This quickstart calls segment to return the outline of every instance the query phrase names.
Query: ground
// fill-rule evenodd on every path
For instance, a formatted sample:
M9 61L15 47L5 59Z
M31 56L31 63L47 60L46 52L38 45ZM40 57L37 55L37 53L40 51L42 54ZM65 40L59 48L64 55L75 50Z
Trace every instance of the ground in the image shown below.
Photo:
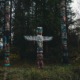
M66 64L68 65L56 64L51 64L53 65L49 64L45 64L44 69L38 69L37 66L36 66L32 64L24 63L22 64L18 64L10 66L7 70L8 76L7 75L7 80L80 80L80 68L78 63L78 65ZM1 66L0 69L0 80L3 80L5 71L4 70L5 68Z

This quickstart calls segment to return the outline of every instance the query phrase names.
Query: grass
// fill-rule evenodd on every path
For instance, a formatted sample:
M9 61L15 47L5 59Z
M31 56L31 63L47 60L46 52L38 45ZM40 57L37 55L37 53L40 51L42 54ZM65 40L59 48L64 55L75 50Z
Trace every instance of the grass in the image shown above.
M80 68L78 64L78 66L76 65L47 65L49 66L45 65L44 69L38 69L36 68L38 67L27 64L24 64L22 65L14 66L10 67L7 71L8 75L7 76L7 80L80 80ZM0 67L0 80L3 80L4 75L3 77L4 73L4 68L2 67Z

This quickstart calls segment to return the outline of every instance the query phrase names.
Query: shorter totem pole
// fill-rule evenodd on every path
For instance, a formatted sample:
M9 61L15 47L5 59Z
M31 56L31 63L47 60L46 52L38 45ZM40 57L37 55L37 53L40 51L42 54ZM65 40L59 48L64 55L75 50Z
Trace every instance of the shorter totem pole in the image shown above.
M3 65L7 67L10 66L10 62L9 58L10 54L10 1L8 0L6 1L5 2L5 21L4 32L3 39L3 43L4 47L3 45L5 58L5 64Z
M43 68L44 63L43 62L43 41L48 41L52 40L52 37L44 36L42 36L43 28L41 27L37 27L37 31L36 29L37 33L37 36L24 36L25 38L26 39L30 41L37 41L37 62L38 68Z
M4 80L7 80L8 70L9 72L10 60L10 39L11 35L11 31L10 27L11 29L10 23L11 19L10 21L11 17L11 0L5 0L5 5L4 18L4 23L5 23L3 27L3 43L4 57L4 64L5 68L4 75Z
M61 32L62 44L63 56L63 63L68 63L68 53L67 40L67 22L66 9L66 0L63 0L61 4Z

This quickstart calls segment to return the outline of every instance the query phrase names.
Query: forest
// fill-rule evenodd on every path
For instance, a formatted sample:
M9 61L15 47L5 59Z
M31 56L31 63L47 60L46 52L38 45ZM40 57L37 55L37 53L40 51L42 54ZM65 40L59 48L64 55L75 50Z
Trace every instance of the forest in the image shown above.
M62 48L61 35L61 8L60 10L61 6L61 1L57 0L28 0L30 1L23 0L25 1L21 0L17 0L19 1L15 1L15 7L13 20L12 24L13 28L12 30L14 33L13 39L13 43L12 45L14 48L12 52L14 51L18 51L20 56L23 60L24 58L28 59L29 58L31 60L35 59L36 55L36 43L35 41L31 42L28 41L24 39L24 35L32 35L32 36L36 35L36 27L40 27L39 26L43 27L43 36L53 36L53 40L52 40L48 42L45 42L44 40L44 59L45 57L46 61L49 61L53 63L59 62L60 64L63 54ZM72 61L74 57L74 59L75 59L79 57L79 38L78 38L79 36L75 34L79 33L79 27L73 28L75 29L72 29L68 28L72 25L74 25L77 21L78 20L74 21L73 18L75 15L71 9L70 4L73 1L67 0L66 0L66 4L65 2L66 8L66 24L67 34L68 38L67 39L68 47L69 59L72 59L69 61ZM14 49L16 48L17 50Z
M76 15L72 10L71 7L72 0L0 0L0 76L1 80L2 80L3 72L4 72L3 65L7 62L3 61L6 60L6 56L5 54L8 52L5 50L9 48L9 55L7 55L7 56L10 60L8 62L11 65L8 74L12 73L13 74L9 75L8 76L8 80L34 80L68 80L66 79L73 80L78 80L80 79L79 75L80 71L79 65L80 59L80 45L80 25L79 23L80 19L74 19ZM51 41L43 41L43 55L44 67L41 71L36 69L37 55L37 41L29 41L24 38L24 36L36 36L37 34L36 30L38 26L43 28L43 32L42 36L49 36L53 37ZM10 7L10 11L8 11L8 7L6 10L7 2L7 1L11 2ZM62 27L62 23L63 24L65 28L63 31ZM66 38L63 38L63 32L65 32L64 37ZM66 43L67 47L65 48L64 49ZM9 21L9 25L7 24ZM6 14L7 16L7 17L5 16ZM71 27L75 26L74 27L74 28ZM17 75L14 74L16 73ZM7 79L3 79L6 80L7 80ZM6 20L7 18L7 22ZM7 29L6 27L7 25Z

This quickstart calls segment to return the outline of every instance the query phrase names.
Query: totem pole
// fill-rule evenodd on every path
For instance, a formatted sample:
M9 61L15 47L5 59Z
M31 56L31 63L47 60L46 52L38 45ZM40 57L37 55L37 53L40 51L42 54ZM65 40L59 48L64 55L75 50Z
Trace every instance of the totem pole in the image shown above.
M52 37L44 36L42 36L43 28L41 27L37 27L37 31L36 29L37 33L37 36L24 36L25 38L26 39L30 41L37 41L37 62L38 68L43 68L44 63L43 62L43 41L48 41L52 40Z
M8 72L6 72L10 69L8 67L10 66L10 62L9 58L10 54L10 50L11 36L11 13L12 9L11 8L12 0L0 0L1 3L0 8L3 15L1 19L2 23L2 26L0 26L1 32L2 32L1 37L3 46L2 50L3 48L4 54L4 67L5 65L4 70L5 68L4 75L4 79L2 80L7 80L7 76Z
M61 4L61 32L62 44L63 57L63 61L64 63L68 63L68 54L67 41L67 25L66 12L66 4L65 0L63 0Z
M5 58L4 62L5 60L4 66L6 67L10 66L10 58L9 60L10 52L10 44L11 32L11 28L10 24L11 16L10 14L11 10L11 1L10 0L6 0L5 3L5 25L3 29L4 30L3 33L3 46Z

